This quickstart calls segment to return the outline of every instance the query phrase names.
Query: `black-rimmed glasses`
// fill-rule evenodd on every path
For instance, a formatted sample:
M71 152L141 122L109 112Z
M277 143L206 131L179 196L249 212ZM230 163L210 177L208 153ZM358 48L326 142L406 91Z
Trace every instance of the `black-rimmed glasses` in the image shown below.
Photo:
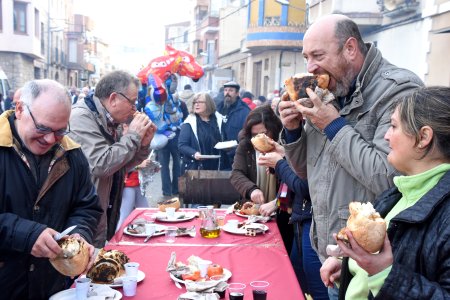
M28 105L25 105L27 108L33 121L36 131L40 134L46 135L52 133L56 136L59 137L61 137L67 135L69 132L70 134L70 125L68 122L68 128L56 130L54 130L50 128L36 123L36 121Z
M135 106L136 104L136 100L133 100L126 96L124 93L120 92L115 92L125 98L130 104L130 105Z

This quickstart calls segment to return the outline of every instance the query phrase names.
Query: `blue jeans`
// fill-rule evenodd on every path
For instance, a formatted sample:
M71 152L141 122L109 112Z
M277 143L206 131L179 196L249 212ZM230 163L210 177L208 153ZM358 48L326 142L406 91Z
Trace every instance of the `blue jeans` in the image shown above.
M160 171L161 175L162 187L162 191L164 196L169 196L178 194L178 179L180 175L180 155L178 147L178 133L173 139L169 140L167 145L163 148L157 151L158 161L161 165L161 169ZM172 179L171 179L169 166L171 155L172 157Z
M320 271L321 263L316 252L314 250L311 245L309 231L310 233L311 219L300 224L298 223L294 223L294 241L292 247L290 258L296 275L302 289L303 293L308 293L316 300L324 299L328 300L328 292L320 277Z

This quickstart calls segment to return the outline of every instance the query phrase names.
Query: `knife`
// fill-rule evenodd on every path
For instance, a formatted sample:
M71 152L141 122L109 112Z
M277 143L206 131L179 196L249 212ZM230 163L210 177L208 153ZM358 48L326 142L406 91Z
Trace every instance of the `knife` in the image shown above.
M72 225L74 226L71 226L63 231L63 232L55 234L54 237L55 240L57 241L61 239L63 237L67 235L74 229L78 226L76 225Z

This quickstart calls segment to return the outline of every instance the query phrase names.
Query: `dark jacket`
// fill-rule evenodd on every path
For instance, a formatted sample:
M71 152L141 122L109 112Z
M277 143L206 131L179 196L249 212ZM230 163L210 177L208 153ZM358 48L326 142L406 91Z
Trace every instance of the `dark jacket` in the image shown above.
M217 111L224 116L223 132L224 136L224 141L237 140L235 141L239 142L238 135L240 131L243 127L245 121L251 109L238 97L235 103L230 106L228 112L225 111L224 106L224 101L220 102L217 107ZM235 153L235 149L234 149L227 152L229 160L229 166L232 166Z
M301 222L312 219L311 208L311 202L307 180L301 179L291 168L288 164L286 160L281 160L276 163L275 169L275 173L278 179L282 182L286 183L289 188L293 192L295 196L292 205L292 214L290 219L290 223L294 223Z
M234 159L234 161L230 178L231 183L241 196L242 199L246 200L250 200L250 196L253 191L260 188L256 185L257 177L257 171L256 155L254 150L251 144L247 139L244 139L239 142Z
M375 299L450 299L450 185L450 172L447 172L436 185L413 206L401 212L391 220L387 233L391 244L394 257L392 268L381 289ZM383 193L376 201L374 206L383 218L387 215L402 196L397 188L392 188ZM347 268L342 270L344 276L350 276Z
M47 227L52 228L60 232L71 225L78 225L72 233L79 233L90 243L92 243L93 232L102 213L94 186L91 182L88 163L78 144L67 137L63 138L53 157L54 162L42 187L39 189L32 173L26 162L22 158L22 152L19 141L13 138L8 116L12 117L13 111L8 111L0 116L0 271L0 299L47 299L53 294L67 288L66 283L67 278L59 273L52 267L47 258L36 258L30 254L33 246L39 236Z

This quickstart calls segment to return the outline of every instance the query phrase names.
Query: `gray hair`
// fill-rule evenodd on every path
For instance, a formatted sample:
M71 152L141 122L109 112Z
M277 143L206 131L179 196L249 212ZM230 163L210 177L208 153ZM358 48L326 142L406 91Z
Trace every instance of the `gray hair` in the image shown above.
M337 21L335 29L335 36L338 40L338 48L339 52L342 50L347 40L351 37L355 38L358 44L358 48L363 55L366 56L368 50L367 47L362 39L360 32L356 23L348 18L344 18Z
M96 86L95 91L95 96L102 100L108 98L114 92L123 92L133 83L138 89L140 84L138 79L133 75L125 71L119 70L111 72L102 77Z
M435 147L446 159L450 159L450 87L445 87L436 86L434 87L426 87L420 88L408 96L398 99L396 105L396 109L398 109L400 121L402 124L406 133L414 137L417 145L420 140L420 129L424 126L428 126L432 128L433 132L433 137L430 143L425 150L425 156Z
M71 105L71 98L69 93L64 86L57 82L53 80L49 79L42 79L40 80L34 80L26 82L24 86L20 90L20 101L28 106L32 106L33 102L38 98L41 93L51 92L53 97L59 102L66 104L69 108Z

